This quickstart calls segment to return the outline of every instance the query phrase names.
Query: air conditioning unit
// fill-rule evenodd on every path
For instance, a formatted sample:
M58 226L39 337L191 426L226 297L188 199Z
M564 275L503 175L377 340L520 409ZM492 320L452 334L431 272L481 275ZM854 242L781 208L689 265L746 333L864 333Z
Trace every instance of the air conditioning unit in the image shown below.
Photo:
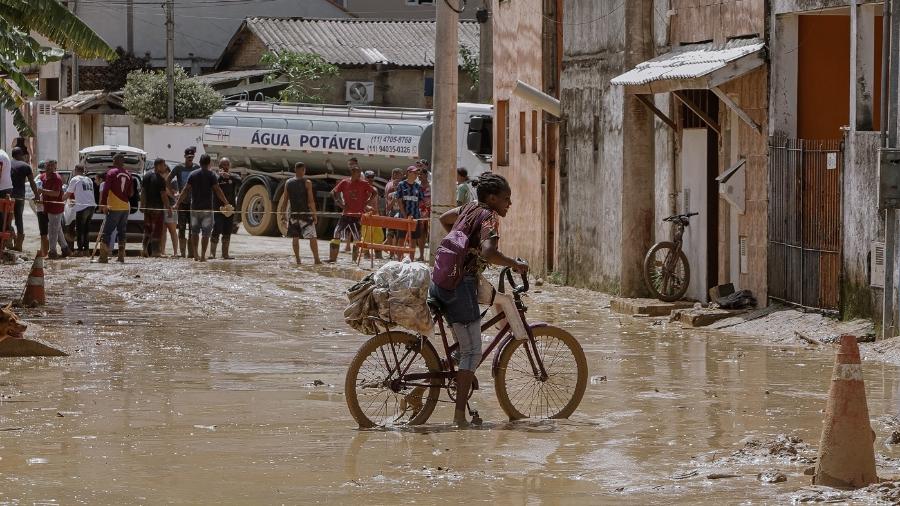
M870 285L871 287L884 288L885 264L885 243L880 241L873 241L871 244L871 252Z
M345 99L349 104L368 104L374 102L374 82L360 81L347 81Z

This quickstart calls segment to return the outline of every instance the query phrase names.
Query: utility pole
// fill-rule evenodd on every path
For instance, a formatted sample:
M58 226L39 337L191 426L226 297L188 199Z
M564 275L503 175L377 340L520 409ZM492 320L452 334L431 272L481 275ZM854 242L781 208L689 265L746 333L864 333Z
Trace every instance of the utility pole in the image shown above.
M897 55L900 47L900 0L886 0L884 4L884 38L882 84L882 146L886 148L898 148L898 94L898 82L900 82L900 62ZM885 272L883 297L882 338L888 338L896 336L895 308L896 294L894 279L897 262L895 257L897 252L896 243L897 209L887 208L885 212Z
M129 55L134 55L134 0L128 0L126 7L126 48Z
M456 148L457 130L456 125L458 90L459 45L458 40L459 14L463 5L462 0L438 0L436 12L436 41L434 83L435 92L434 101L433 153L431 162L433 178L431 183L432 213L430 232L430 258L432 262L438 245L445 235L439 220L440 215L454 206L455 202Z
M653 243L654 213L654 126L652 113L633 95L626 94L624 101L623 136L622 208L620 216L622 233L620 258L621 264L620 295L627 297L645 296L645 291L640 260ZM625 45L624 68L631 69L655 56L653 29L654 10L653 0L625 0Z
M492 27L493 22L489 0L484 0L483 7L477 11L476 18L479 23L480 29L479 68L478 100L482 103L491 103L493 96L493 40L492 36L493 32Z
M175 121L175 97L174 74L174 11L174 0L166 0L165 9L166 7L166 50L167 82L168 87L167 96L167 121L171 123Z

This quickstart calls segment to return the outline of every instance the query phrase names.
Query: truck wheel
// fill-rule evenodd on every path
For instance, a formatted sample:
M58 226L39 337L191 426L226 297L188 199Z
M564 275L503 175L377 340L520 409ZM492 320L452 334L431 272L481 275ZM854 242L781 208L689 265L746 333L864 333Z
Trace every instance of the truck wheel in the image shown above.
M267 235L272 235L277 229L274 204L265 185L256 185L247 190L243 198L241 208L244 227L250 235L258 236Z
M276 214L277 230L281 236L287 236L288 215L286 214ZM276 209L279 209L280 201L275 203ZM290 211L289 204L285 209L286 211ZM282 199L287 197L283 194L282 194Z

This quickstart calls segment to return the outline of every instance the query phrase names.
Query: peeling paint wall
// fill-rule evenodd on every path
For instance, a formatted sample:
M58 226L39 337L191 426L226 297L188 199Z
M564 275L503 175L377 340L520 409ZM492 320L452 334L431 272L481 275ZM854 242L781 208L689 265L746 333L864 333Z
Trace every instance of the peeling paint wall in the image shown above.
M509 160L507 165L499 165L496 151L499 121L495 116L495 142L494 170L508 179L512 188L513 205L501 225L501 248L506 255L528 259L536 276L545 276L546 257L547 213L541 154L542 150L543 116L534 105L512 94L517 79L542 90L543 54L542 25L543 2L539 0L518 0L514 2L492 0L492 18L495 42L493 46L494 110L496 114L498 100L509 100ZM524 132L519 119L524 112ZM538 130L535 137L533 126Z
M882 291L870 289L870 270L872 261L870 253L871 241L883 240L883 228L877 208L878 178L878 151L881 141L880 132L848 132L845 139L846 149L843 180L842 231L843 250L842 313L844 318L863 317L878 317L881 313Z
M565 123L561 140L559 270L567 284L620 294L622 284L623 262L640 263L640 258L622 258L623 229L622 225L623 201L624 142L623 138L624 94L622 89L608 84L611 79L624 72L625 28L625 4L616 0L566 0L564 6L564 47L561 98ZM653 163L656 175L645 183L654 187L653 232L657 239L669 238L669 227L661 223L661 218L671 214L673 200L670 196L674 180L671 131L660 120L655 120ZM668 38L668 0L654 1L653 31L658 54L665 51ZM656 96L657 107L669 112L668 96Z

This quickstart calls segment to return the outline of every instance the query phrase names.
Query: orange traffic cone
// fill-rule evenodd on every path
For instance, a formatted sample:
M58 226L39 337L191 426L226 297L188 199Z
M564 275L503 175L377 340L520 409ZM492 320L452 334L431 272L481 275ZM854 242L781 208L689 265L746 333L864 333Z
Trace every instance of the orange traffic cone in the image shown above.
M835 361L818 455L813 484L833 487L859 488L878 482L875 465L874 448L875 435L870 424L858 345L855 336L843 335L840 339Z
M31 271L30 271L22 298L21 305L27 307L41 305L45 305L44 276L43 267L44 269L43 258L41 255L37 255L34 260Z

